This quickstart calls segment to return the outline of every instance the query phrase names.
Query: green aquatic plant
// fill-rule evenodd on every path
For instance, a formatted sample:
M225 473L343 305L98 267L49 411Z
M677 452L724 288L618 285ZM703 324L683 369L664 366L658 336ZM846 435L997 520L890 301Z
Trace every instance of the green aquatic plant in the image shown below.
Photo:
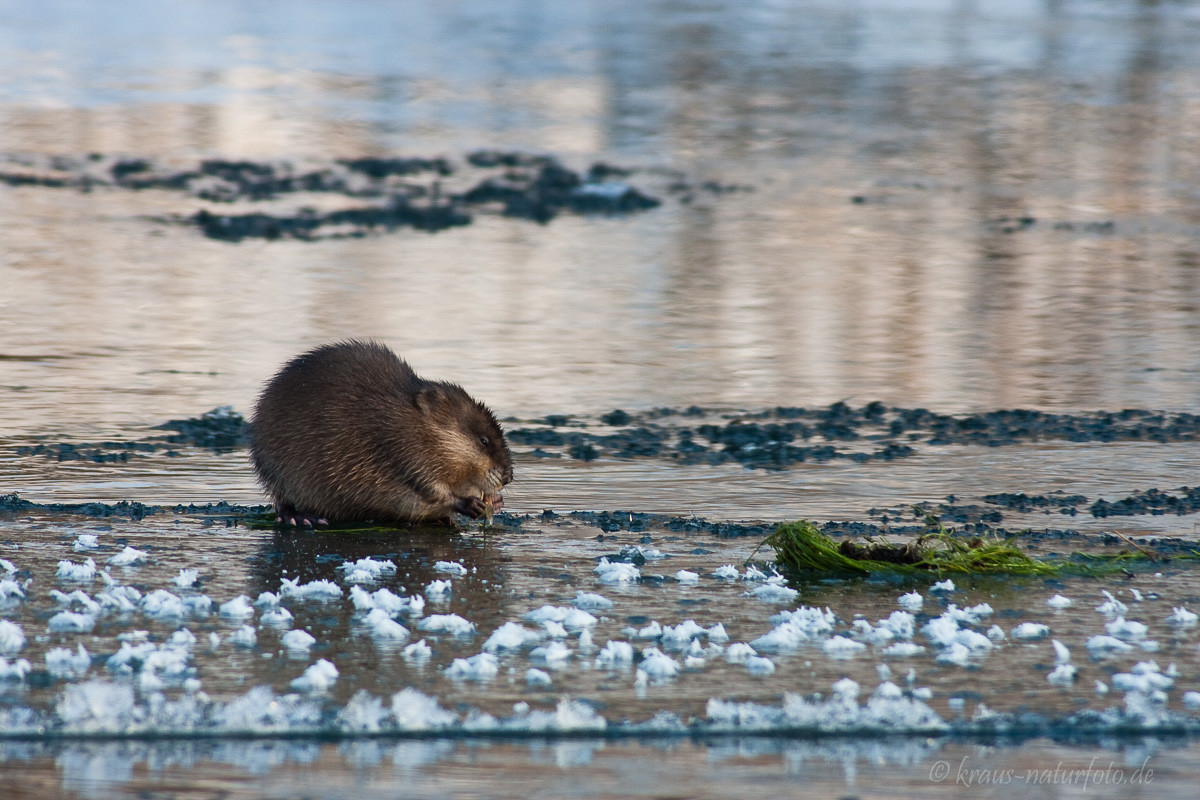
M1128 563L1166 560L1141 549L1114 554L1078 554L1071 560L1045 560L1032 557L1014 543L1016 537L978 536L969 538L955 535L934 516L926 513L924 531L909 543L895 544L867 538L865 544L850 540L839 543L820 531L814 523L804 520L779 524L760 546L769 546L776 551L778 565L793 572L825 572L864 576L875 574L909 575L922 574L995 574L1053 577L1065 574L1106 574L1122 570ZM1192 553L1181 557L1198 558L1200 553Z

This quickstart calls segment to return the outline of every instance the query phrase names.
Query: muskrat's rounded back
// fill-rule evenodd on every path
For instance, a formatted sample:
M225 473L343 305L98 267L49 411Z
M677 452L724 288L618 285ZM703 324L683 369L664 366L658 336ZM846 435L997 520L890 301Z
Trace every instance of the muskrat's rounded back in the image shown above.
M499 426L490 411L455 384L423 380L387 347L375 342L350 341L316 348L289 361L266 386L258 401L253 421L252 459L264 487L272 494L283 518L291 511L306 520L422 520L448 517L454 510L469 513L499 506L499 490L512 479L511 457Z

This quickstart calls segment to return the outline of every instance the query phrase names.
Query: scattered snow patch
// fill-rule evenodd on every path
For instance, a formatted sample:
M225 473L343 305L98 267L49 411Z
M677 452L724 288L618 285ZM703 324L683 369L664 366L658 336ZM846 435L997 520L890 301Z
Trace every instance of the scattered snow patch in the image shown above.
M653 646L642 651L642 659L637 668L639 678L660 681L675 677L680 669L680 663Z
M849 658L856 655L868 646L864 643L842 636L834 636L825 640L822 644L822 649L825 654L832 658Z
M341 597L343 592L340 586L333 582L325 579L315 580L305 584L300 584L300 578L292 580L283 577L279 594L279 598L293 598L303 601L313 601L322 602L335 600Z
M24 681L26 675L32 668L32 664L25 658L17 659L10 663L7 658L0 657L0 681L9 680Z
M609 562L607 558L603 557L593 571L598 575L600 581L607 584L624 584L636 582L640 579L641 573L637 566L622 562Z
M792 588L776 583L766 583L751 590L747 595L764 602L775 603L789 603L795 601L801 592Z
M526 645L540 642L544 636L541 632L528 630L519 623L512 621L507 621L495 631L489 637L482 647L485 652L510 651L517 651Z
M593 611L610 609L613 605L613 601L599 594L579 591L572 603L578 609Z
M427 644L425 639L422 639L417 642L406 645L402 651L402 655L405 660L411 662L420 662L428 660L432 657L432 648Z
M1174 607L1171 615L1166 618L1167 623L1181 627L1188 627L1196 625L1200 617L1185 607ZM0 589L0 596L2 596L2 589Z
M616 640L609 640L604 647L598 654L594 662L595 667L601 669L612 669L625 668L631 665L634 659L634 648L627 642Z
M8 620L0 620L0 654L6 654L10 655L18 652L26 645L26 638L21 627L19 625Z
M328 660L322 659L307 668L301 676L291 681L292 688L300 692L313 693L319 693L327 691L336 681L339 673L335 665Z
M377 560L370 557L366 557L354 562L345 562L338 568L344 571L344 579L349 583L353 584L378 582L382 577L393 575L397 572L397 565L389 560Z
M257 636L256 629L250 625L244 625L228 636L228 641L237 646L244 647L254 647L257 642Z
M77 538L73 546L74 551L79 552L95 549L99 547L99 540L97 534L80 534Z
M1118 638L1108 635L1097 634L1088 639L1085 646L1093 657L1125 653L1133 650L1133 646Z
M1125 604L1115 598L1111 593L1106 590L1102 590L1102 594L1106 597L1106 601L1100 605L1096 606L1096 610L1107 616L1123 616L1126 612L1128 608Z
M83 564L77 564L68 560L62 560L58 562L56 576L62 580L83 582L94 580L97 570L94 559L88 558Z
M1048 637L1050 633L1050 629L1047 625L1031 622L1022 622L1009 632L1014 639L1028 641L1042 639Z
M92 614L67 611L60 611L51 617L48 622L48 631L62 633L84 633L92 630L96 622L96 617Z
M108 563L113 566L125 567L145 564L149 558L149 554L131 546L126 546L122 552L108 559Z
M198 579L199 573L199 569L195 568L181 568L178 575L172 581L178 588L187 588L193 586Z
M422 631L446 633L455 636L466 636L476 633L476 625L456 614L430 615L419 622L418 627Z
M293 629L284 634L281 638L281 644L290 651L306 651L316 643L316 638L306 631L299 629Z
M543 687L552 685L552 679L549 673L535 668L529 668L526 673L525 679L527 684L532 687Z
M410 635L408 629L394 619L385 611L379 608L373 608L366 616L363 621L369 635L378 641L391 641L398 642L407 641Z
M220 616L225 618L241 620L253 617L255 611L247 595L241 595L220 605L219 610Z
M466 659L456 658L444 673L449 678L455 680L487 681L492 679L497 675L499 668L499 662L497 657L489 653L481 653Z
M74 679L79 678L86 674L91 664L91 658L84 646L80 643L75 651L64 647L54 648L46 652L44 656L47 670L52 677Z
M449 580L434 580L425 587L424 596L430 600L437 600L442 599L452 593L452 582Z

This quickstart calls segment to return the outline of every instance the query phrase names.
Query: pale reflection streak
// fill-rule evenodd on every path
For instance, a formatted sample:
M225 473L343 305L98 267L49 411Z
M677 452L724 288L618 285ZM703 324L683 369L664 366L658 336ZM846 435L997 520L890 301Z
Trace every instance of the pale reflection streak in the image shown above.
M583 167L593 158L677 169L692 182L711 178L754 191L693 196L629 220L559 218L547 226L481 216L472 227L431 235L407 231L358 241L222 244L146 217L192 213L200 200L25 188L0 190L0 208L10 233L2 272L8 292L0 332L5 352L71 355L67 362L6 368L6 385L22 385L0 422L14 431L146 423L224 403L247 409L261 380L289 355L316 342L354 335L384 337L423 371L460 380L506 413L593 412L616 406L821 404L843 399L944 408L1189 406L1197 395L1195 228L1199 221L1183 176L1197 172L1200 112L1194 51L1163 11L1125 21L1020 7L1003 20L961 9L945 19L918 4L911 18L818 9L825 34L813 39L811 17L771 9L599 19L591 45L567 56L572 66L495 82L441 76L407 61L397 73L353 75L300 66L264 40L229 40L226 63L197 66L182 57L147 87L110 88L129 104L61 107L55 92L91 79L67 54L40 102L0 106L4 152L121 152L189 163L202 156L309 159L368 153L450 154L485 144L554 151ZM1037 224L1010 232L1002 221L1026 215ZM503 34L480 45L507 48ZM1104 58L1081 63L1079 49Z

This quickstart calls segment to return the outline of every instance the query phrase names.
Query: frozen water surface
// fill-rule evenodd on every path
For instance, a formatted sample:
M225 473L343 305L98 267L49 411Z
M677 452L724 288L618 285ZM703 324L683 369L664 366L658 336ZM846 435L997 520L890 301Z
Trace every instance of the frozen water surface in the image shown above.
M878 431L825 426L789 443L811 448L805 461L742 467L781 442L725 440L695 459L703 425L789 423L786 408L891 407L963 415L1011 408L1051 413L1194 412L1200 392L1198 228L1200 17L1190 3L700 2L493 4L335 2L0 2L0 488L41 506L0 514L0 777L45 797L260 796L745 796L918 796L1193 797L1200 730L1200 575L1182 547L1196 540L1196 436L1180 431L1123 439L1026 436L964 443L899 427L877 459ZM166 440L168 419L236 420L284 359L314 344L353 336L382 338L428 376L458 381L530 438L514 445L517 478L493 527L283 533L175 504L262 504L242 446ZM914 506L1044 533L1030 552L1058 556L1080 547L1173 548L1174 560L1104 577L783 581L755 548L769 523L800 518L881 526L911 523ZM616 215L563 213L542 223L473 208L471 224L442 231L343 228L329 238L222 241L201 233L196 214L318 214L374 202L348 159L446 158L450 193L476 151L550 155L581 176L572 201L615 204L644 191L661 205ZM313 191L234 201L229 164L349 177L348 194ZM150 165L189 170L208 159L208 173L185 190L129 188ZM666 451L637 430L672 425ZM107 503L75 514L49 503ZM698 520L763 526L709 530ZM592 444L545 444L583 432ZM394 185L431 191L409 174Z
M6 654L4 735L298 734L408 733L433 727L457 735L603 731L606 735L660 732L669 713L674 734L798 733L1021 734L1194 731L1200 723L1182 700L1194 677L1200 635L1180 605L1198 589L1192 571L1182 563L1129 578L959 579L952 594L932 591L932 581L820 580L798 586L796 598L749 599L744 584L711 577L720 566L749 556L758 542L660 530L604 532L571 518L536 515L497 527L462 532L277 532L211 525L191 517L106 522L105 539L160 544L161 555L106 591L137 590L143 599L131 609L102 606L57 567L76 536L55 519L11 518L4 525L23 534L7 546L24 594L0 624L0 646ZM594 570L631 542L654 543L663 568L614 587ZM469 568L434 608L385 600L416 595L448 558ZM365 558L397 564L373 595L349 581ZM258 606L291 613L291 629L254 622L253 595L267 596ZM427 657L414 662L403 649L410 628L423 631ZM214 576L202 586L173 593L181 569ZM1068 616L1045 601L1069 594L1084 611ZM678 566L705 578L684 583L669 579ZM925 597L920 611L904 611L914 593ZM216 568L214 550L241 569ZM878 677L886 665L904 675L897 681ZM1113 687L1107 696L1091 691L1096 679ZM379 709L364 724L362 706ZM1011 620L1008 637L995 620Z

